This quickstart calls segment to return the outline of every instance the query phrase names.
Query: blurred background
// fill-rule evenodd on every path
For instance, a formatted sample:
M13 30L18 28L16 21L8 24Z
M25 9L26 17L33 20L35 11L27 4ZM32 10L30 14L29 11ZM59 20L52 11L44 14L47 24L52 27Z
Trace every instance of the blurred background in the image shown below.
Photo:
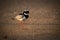
M0 0L0 40L60 40L60 1L58 0ZM19 23L21 22L15 19L14 18L14 17L25 10L26 9L28 9L30 13L29 16L29 18L25 21L22 22L24 23Z

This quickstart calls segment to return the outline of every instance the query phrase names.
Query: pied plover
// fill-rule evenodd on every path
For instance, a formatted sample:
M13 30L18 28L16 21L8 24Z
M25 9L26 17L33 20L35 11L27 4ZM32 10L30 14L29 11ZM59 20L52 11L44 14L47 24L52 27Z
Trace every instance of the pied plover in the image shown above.
M23 13L18 13L20 14L15 17L15 18L20 21L24 21L24 20L28 19L29 15L29 10L24 10Z

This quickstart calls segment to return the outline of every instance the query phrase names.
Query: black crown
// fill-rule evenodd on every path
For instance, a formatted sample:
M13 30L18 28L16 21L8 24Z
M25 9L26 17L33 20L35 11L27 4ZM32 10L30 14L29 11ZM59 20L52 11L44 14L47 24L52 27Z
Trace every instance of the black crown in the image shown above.
M25 11L22 13L29 13L29 11Z

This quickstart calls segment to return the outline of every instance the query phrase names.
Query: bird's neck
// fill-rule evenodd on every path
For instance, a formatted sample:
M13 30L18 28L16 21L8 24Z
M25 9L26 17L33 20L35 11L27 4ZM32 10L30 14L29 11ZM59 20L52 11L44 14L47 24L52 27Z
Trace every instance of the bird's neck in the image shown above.
M24 15L28 15L30 14L24 13Z

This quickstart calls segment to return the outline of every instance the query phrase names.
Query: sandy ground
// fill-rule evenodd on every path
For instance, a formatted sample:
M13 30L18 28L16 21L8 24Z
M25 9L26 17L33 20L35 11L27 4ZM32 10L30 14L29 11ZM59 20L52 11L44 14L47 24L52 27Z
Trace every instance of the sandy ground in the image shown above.
M4 1L1 0L0 3L0 40L60 40L60 1L56 0L2 0ZM22 23L19 21L15 19L12 19L21 12L24 12L22 11L26 9L28 9L30 11L29 18L25 21L22 22Z

